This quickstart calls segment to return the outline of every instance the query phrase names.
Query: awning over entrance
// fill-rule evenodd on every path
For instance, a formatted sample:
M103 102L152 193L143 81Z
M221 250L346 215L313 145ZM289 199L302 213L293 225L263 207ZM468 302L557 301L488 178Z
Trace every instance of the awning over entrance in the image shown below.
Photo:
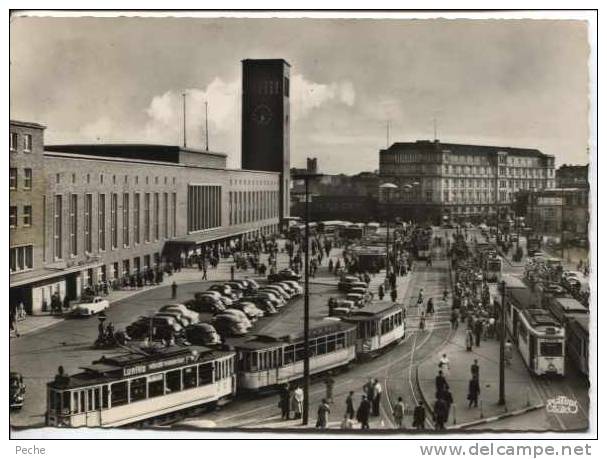
M10 287L16 287L25 285L58 277L92 268L98 267L103 265L102 261L98 259L72 264L71 266L64 262L63 265L57 265L57 267L47 267L40 269L20 273L10 274Z

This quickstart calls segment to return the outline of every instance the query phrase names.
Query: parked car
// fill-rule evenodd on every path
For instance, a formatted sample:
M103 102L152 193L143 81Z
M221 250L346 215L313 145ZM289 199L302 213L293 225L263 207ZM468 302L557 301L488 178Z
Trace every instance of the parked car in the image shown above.
M350 293L355 293L360 294L364 296L368 291L366 287L360 287L356 286L358 287L353 287L347 292Z
M275 284L270 284L272 285L266 285L259 289L259 291L267 291L274 292L278 297L283 299L285 302L289 300L291 296L291 295L282 288L279 286Z
M249 291L256 291L260 286L254 279L250 279L246 278L248 279L240 280L246 282Z
M208 323L199 323L188 326L185 331L186 338L191 344L198 345L209 346L216 345L221 343L221 338L214 326Z
M189 317L185 316L179 311L163 311L161 312L157 312L153 317L169 317L173 319L180 325L184 328L192 324Z
M141 317L130 325L126 327L126 331L129 337L133 339L141 339L148 336L151 328L154 339L167 339L172 336L178 338L184 334L184 328L173 319L169 317L156 317Z
M214 291L218 292L223 296L229 298L233 301L239 300L238 299L238 295L234 292L232 290L230 286L226 284L214 284L207 290L212 291Z
M247 334L248 328L245 323L233 315L227 314L222 313L214 317L213 324L217 331L223 336L242 336Z
M265 315L274 315L278 313L278 311L273 305L271 301L265 298L260 297L256 296L246 296L240 299L241 302L250 302L254 304L263 311Z
M225 310L225 306L220 300L207 296L200 296L199 298L195 298L191 300L186 301L185 305L191 310L200 313L219 313Z
M286 281L282 281L275 284L272 284L281 288L286 292L289 294L290 298L292 298L298 295L299 295L298 290Z
M231 281L224 284L229 286L232 290L239 298L243 296L246 291L246 286L242 283L239 281Z
M23 405L25 397L26 387L23 381L23 377L20 373L14 372L10 372L9 377L9 408L13 410L20 410Z
M269 300L272 304L275 307L279 308L285 305L285 304L284 300L280 299L275 295L271 292L266 291L258 290L255 295L262 298Z
M338 283L338 290L342 292L348 292L351 287L353 283L359 283L361 282L359 278L355 276L346 275L341 277L339 282Z
M303 293L303 288L300 284L300 283L296 281L291 281L287 280L282 282L284 284L290 285L293 289L295 293L295 295L302 295Z
M197 292L194 297L197 299L208 297L210 297L220 302L225 307L231 306L233 304L233 300L231 298L227 297L216 291L207 291L203 292Z
M277 282L285 280L294 280L298 281L301 279L301 275L297 274L294 270L290 269L284 269L276 273L268 275L268 282Z
M95 296L97 297L83 297L80 302L71 309L69 314L76 317L89 317L96 314L108 309L110 305L109 302L101 297Z
M346 300L353 302L359 308L364 306L365 304L365 296L359 293L348 293L346 296Z
M242 322L246 327L248 329L252 328L252 323L244 312L238 309L233 308L229 308L222 312L221 315L230 315L236 318Z
M182 313L182 315L187 316L190 320L190 324L195 324L199 322L199 318L198 313L187 308L187 306L183 304L169 304L160 308L159 312L170 311L178 311Z
M264 312L253 303L251 302L236 302L230 309L237 309L245 313L251 321L255 321L264 316Z

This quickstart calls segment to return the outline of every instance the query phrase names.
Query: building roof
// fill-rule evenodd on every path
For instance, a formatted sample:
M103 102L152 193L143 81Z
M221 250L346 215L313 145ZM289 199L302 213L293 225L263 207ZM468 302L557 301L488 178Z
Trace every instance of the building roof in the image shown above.
M206 156L211 156L223 158L227 157L226 153L213 152L190 148L186 148L174 145L148 144L140 144L126 143L124 144L78 144L48 145L44 147L46 151L56 152L73 153L84 155L99 156L118 158L150 160L166 162L180 163L179 152L195 153Z
M46 126L44 125L33 122L28 122L16 120L10 120L10 125L11 125L34 128L41 129L46 129Z
M449 143L443 143L439 141L419 140L415 142L397 142L392 144L386 151L396 151L412 149L429 148L437 149L443 151L447 150L455 154L461 153L464 154L476 154L485 155L489 152L491 154L496 154L499 152L505 152L509 155L516 156L527 156L546 157L552 155L547 155L536 149L512 147L477 145Z
M285 60L281 58L277 58L279 59L243 59L242 62L247 64L252 63L257 64L255 63L264 64L272 64L281 63L285 64L290 67L292 66Z

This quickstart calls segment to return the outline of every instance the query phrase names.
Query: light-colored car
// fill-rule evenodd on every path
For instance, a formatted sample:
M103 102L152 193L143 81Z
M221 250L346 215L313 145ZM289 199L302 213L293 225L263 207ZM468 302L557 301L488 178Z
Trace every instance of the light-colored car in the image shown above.
M303 293L303 288L298 281L284 281L282 282L292 287L295 292L295 295L302 295Z
M170 311L179 311L183 315L189 318L191 324L195 324L199 322L199 314L189 309L183 304L169 304L160 308L159 312Z
M70 312L70 314L75 316L82 317L88 317L99 313L108 309L110 305L108 301L100 297L92 297L81 302L75 305Z
M246 323L240 320L236 316L229 314L221 313L214 317L213 322L214 326L220 334L224 335L235 336L242 336L247 334L248 328L246 325Z
M192 325L186 328L186 337L189 342L196 345L202 345L207 346L221 344L221 338L214 327L208 323L197 323L199 324Z
M241 301L234 304L231 308L240 310L240 311L244 312L251 321L255 321L265 315L264 312L253 303L251 302L243 302Z
M244 324L247 329L248 329L252 327L252 323L244 312L238 309L235 309L231 308L224 311L219 315L227 315L235 317L238 320Z
M363 307L365 303L365 299L364 295L356 293L348 293L346 296L346 300L353 302L357 307Z

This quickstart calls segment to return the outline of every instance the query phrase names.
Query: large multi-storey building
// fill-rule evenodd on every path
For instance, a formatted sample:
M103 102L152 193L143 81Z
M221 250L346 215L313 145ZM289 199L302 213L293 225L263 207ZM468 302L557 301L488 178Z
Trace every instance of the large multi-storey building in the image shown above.
M589 165L569 165L565 164L558 168L555 173L556 179L556 188L589 188L589 179L588 174Z
M69 145L49 146L42 152L42 130L29 123L11 123L11 133L23 138L23 125L33 126L32 136L37 135L35 153L26 153L18 149L11 153L11 174L17 169L17 178L11 184L11 227L11 303L22 302L29 313L40 313L54 292L72 299L79 296L83 286L102 280L119 279L168 262L178 262L187 254L208 243L228 245L234 239L262 233L268 234L278 231L280 173L227 169L225 154L161 145ZM21 166L17 157L37 153L38 159ZM37 185L20 178L30 168Z
M247 59L242 62L243 75L242 88L242 167L246 169L279 172L281 175L279 204L281 220L289 216L290 158L290 66L284 59Z
M395 143L387 149L380 150L380 165L379 174L383 182L393 182L398 188L386 190L379 195L383 208L389 208L391 213L405 219L423 220L466 219L476 220L490 218L498 213L498 208L508 206L513 202L516 190L540 190L554 187L554 157L533 149L442 143L437 140Z
M564 238L565 242L574 241L588 241L588 227L590 219L589 198L589 189L582 187L577 188L558 188L532 192L528 194L526 205L526 221L537 233Z

